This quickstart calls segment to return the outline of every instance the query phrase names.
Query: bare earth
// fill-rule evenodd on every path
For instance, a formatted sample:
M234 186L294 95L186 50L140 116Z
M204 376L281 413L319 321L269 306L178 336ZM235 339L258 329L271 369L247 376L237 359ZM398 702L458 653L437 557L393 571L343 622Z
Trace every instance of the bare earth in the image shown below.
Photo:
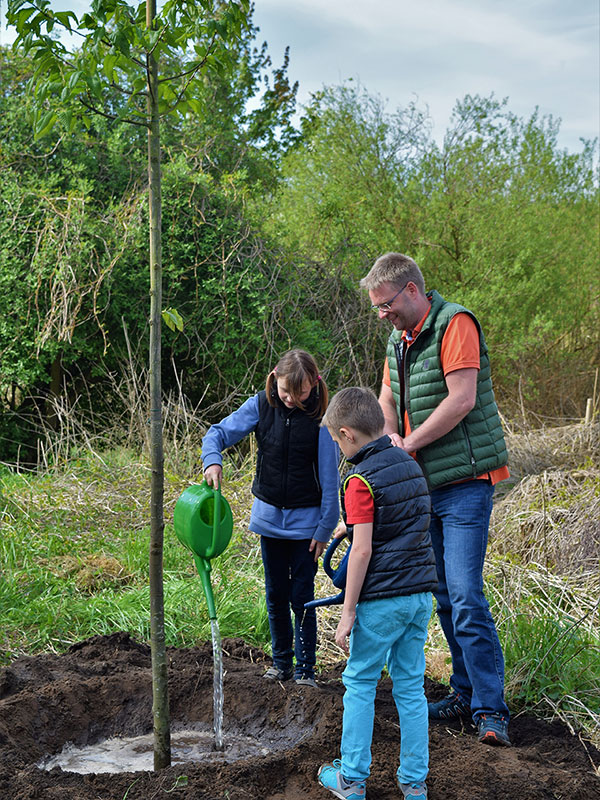
M340 678L343 665L320 676L320 690L264 681L265 656L238 640L224 640L225 695L224 735L233 730L261 739L272 752L227 764L227 753L216 762L180 764L159 772L81 775L56 768L49 772L35 766L43 756L59 752L67 741L82 745L117 735L140 735L151 731L151 681L149 648L123 632L78 643L62 656L46 655L20 659L0 671L0 796L9 800L150 800L155 797L174 800L326 800L332 795L318 786L315 775L320 764L339 756L343 688ZM511 722L512 748L489 748L478 743L472 726L432 725L430 731L431 772L428 780L430 800L600 800L600 752L572 735L561 723L548 723L521 715ZM212 723L212 649L208 643L195 649L169 649L169 682L172 729ZM367 800L398 800L399 792L395 784L399 735L390 682L383 679L377 694L372 773L367 785ZM446 689L427 682L428 697L438 699Z

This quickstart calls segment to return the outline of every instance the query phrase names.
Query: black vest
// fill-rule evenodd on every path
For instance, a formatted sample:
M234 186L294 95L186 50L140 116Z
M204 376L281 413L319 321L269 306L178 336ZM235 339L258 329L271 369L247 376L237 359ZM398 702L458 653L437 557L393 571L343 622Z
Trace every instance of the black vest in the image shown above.
M315 408L318 401L314 389L305 404L306 411L296 408L289 410L280 400L275 390L276 408L269 404L264 391L259 392L259 420L255 431L258 447L257 465L252 491L256 497L279 508L290 508L319 506L321 502L321 489L318 472L318 445L320 418L310 416L308 412Z
M375 508L371 557L360 595L359 601L431 591L438 587L434 554L429 533L431 503L427 484L418 463L400 448L394 447L386 435L365 446L348 461L356 465L344 480L342 494L342 507L345 520L344 490L350 477L360 475L368 484L373 495Z

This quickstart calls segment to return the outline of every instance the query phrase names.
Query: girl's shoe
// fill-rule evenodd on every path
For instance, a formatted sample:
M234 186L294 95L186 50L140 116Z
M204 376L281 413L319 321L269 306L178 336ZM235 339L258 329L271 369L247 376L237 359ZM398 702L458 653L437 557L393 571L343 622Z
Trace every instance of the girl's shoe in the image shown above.
M294 678L295 683L300 686L308 686L314 688L318 688L314 677L307 675L300 675Z
M293 677L294 671L293 667L288 668L290 669L284 670L280 669L274 666L272 666L264 673L263 678L270 680L284 681L289 680Z
M412 784L404 784L399 782L399 787L403 794L404 800L427 800L427 789L425 781L424 781Z
M341 775L341 761L337 759L331 764L323 764L319 770L318 777L319 783L341 800L365 800L366 796L366 786L364 781L349 782Z

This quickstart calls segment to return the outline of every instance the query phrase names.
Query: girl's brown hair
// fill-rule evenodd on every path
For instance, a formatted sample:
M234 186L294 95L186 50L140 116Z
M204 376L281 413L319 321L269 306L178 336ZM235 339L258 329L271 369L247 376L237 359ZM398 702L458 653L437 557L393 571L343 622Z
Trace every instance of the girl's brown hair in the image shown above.
M277 390L276 383L277 377L285 378L289 392L299 409L305 410L304 405L297 399L301 396L304 382L308 379L317 395L317 401L316 408L310 412L311 416L321 418L327 409L328 401L328 390L325 382L321 377L315 359L306 351L299 349L292 349L283 354L276 366L267 376L265 388L267 400L271 406L277 406Z

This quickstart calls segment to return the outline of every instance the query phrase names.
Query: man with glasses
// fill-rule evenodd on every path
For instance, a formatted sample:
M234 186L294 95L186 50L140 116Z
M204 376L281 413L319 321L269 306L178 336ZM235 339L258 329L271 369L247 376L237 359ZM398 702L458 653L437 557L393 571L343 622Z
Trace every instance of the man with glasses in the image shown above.
M509 712L504 699L504 663L500 643L483 589L482 573L495 483L508 477L506 446L491 383L489 356L483 333L474 315L462 306L447 301L434 290L426 293L423 275L413 259L398 253L389 253L379 258L360 284L368 292L375 312L392 324L379 399L392 442L414 456L421 465L433 498L430 532L435 553L439 587L435 593L439 619L450 648L453 670L448 697L429 705L429 719L440 720L471 716L477 726L479 741L495 745L510 745L508 734Z

